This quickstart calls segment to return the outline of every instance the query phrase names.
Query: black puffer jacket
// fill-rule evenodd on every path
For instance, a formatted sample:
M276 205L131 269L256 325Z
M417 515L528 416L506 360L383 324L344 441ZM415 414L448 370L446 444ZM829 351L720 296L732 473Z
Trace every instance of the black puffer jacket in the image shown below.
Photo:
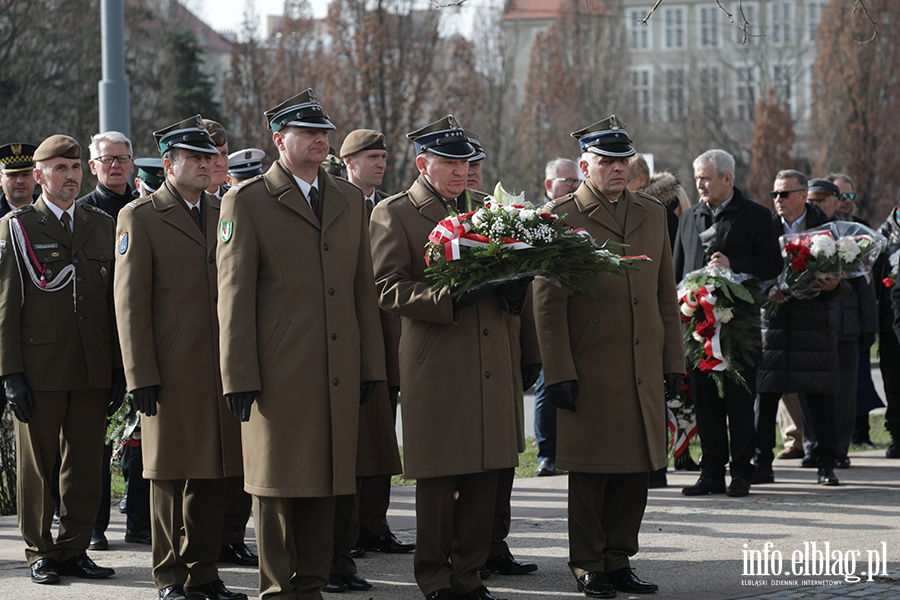
M762 327L762 360L757 376L757 388L759 392L787 393L791 392L825 394L837 393L840 382L834 301L848 297L850 293L850 285L844 280L833 291L823 293L815 298L803 300L792 299L782 304L775 314L769 308L763 312ZM829 220L822 210L813 204L807 203L806 229L826 224ZM781 218L773 213L772 222L778 237L783 233Z
M889 257L895 252L900 250L900 207L895 207L883 224L879 227L878 232L887 238L888 242L887 249L879 257L873 266L873 274L879 313L879 330L886 333L892 331L892 326L894 315L891 304L891 288L884 286L883 281L890 273Z

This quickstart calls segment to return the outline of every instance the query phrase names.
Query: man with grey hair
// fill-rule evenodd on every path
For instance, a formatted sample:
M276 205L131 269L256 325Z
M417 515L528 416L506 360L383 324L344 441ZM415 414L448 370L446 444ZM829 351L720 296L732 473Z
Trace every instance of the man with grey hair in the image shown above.
M119 131L109 131L92 136L89 148L90 154L89 166L92 174L98 178L98 184L94 190L77 201L82 204L88 204L99 208L116 219L119 210L134 198L129 182L129 177L134 167L131 140Z
M706 266L729 268L736 273L745 273L763 280L773 279L781 270L782 261L777 240L771 225L769 210L744 197L739 189L734 186L734 157L724 150L713 149L702 153L693 163L696 187L700 195L700 202L684 211L680 220L673 255L676 278L680 280L689 273ZM698 431L702 445L701 474L696 483L681 490L684 495L701 495L726 492L729 496L746 496L749 492L754 470L752 463L755 451L754 406L757 356L752 365L744 365L742 373L749 387L749 391L726 377L724 398L719 398L714 379L698 369L692 369L690 374ZM724 480L726 467L729 463L730 449L732 482L726 490Z
M534 203L542 205L551 200L555 200L575 191L580 184L580 179L578 173L578 166L575 161L564 158L556 158L547 163L545 170L544 195L542 201Z

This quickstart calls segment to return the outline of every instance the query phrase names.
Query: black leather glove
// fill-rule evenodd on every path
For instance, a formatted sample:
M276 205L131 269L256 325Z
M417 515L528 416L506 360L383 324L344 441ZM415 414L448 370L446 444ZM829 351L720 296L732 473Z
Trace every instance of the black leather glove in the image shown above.
M567 409L576 412L576 407L575 402L577 395L577 380L571 380L544 387L548 397L553 406L558 409Z
M10 406L18 420L23 423L28 423L32 418L32 413L31 409L34 404L34 398L31 390L22 373L6 375L3 380L7 402Z
M230 411L238 417L241 422L248 422L250 419L252 405L259 391L252 391L250 392L245 392L225 394L226 403Z
M364 381L360 383L360 405L365 405L374 391L377 383L373 381Z
M111 416L117 412L123 403L124 398L127 391L127 387L124 369L118 368L113 370L108 403L107 416Z
M665 399L667 402L675 397L679 392L683 385L684 375L679 373L670 373L664 375L664 381Z
M518 306L523 302L527 293L529 284L533 281L533 277L524 277L505 282L498 286L498 290L504 297L510 306Z
M471 307L476 304L479 299L487 292L493 289L491 286L486 286L481 288L463 293L459 298L453 296L453 310Z
M131 391L133 406L141 413L149 417L157 415L157 406L158 386L149 386L147 387L139 388Z
M535 384L540 375L542 365L539 363L537 364L522 365L523 391L526 391Z
M860 353L868 353L875 342L876 334L872 333L861 333L859 341Z

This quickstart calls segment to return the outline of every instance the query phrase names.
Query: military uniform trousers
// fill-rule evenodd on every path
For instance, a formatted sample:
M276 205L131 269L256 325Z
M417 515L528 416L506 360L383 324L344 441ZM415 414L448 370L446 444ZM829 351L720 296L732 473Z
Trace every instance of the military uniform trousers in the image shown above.
M357 493L352 495L345 495L337 496L335 500L335 511L333 535L333 557L330 572L343 576L358 572L355 562L350 555L358 537L360 528L360 490L363 484L364 478L356 478Z
M150 492L153 565L153 578L159 590L174 585L199 586L219 579L216 563L221 549L222 526L224 515L225 478L203 479L151 480Z
M509 535L511 524L511 496L515 474L515 467L499 470L498 481L492 530L491 546L489 554L490 559L510 552L506 539Z
M51 558L61 562L85 552L89 545L101 498L101 468L109 389L88 389L72 391L34 391L33 418L27 425L15 420L17 447L17 489L18 523L26 545L25 555L30 565L42 558ZM51 478L58 451L62 459L59 479L61 503L59 532L55 544L52 538L51 527L55 504L51 494Z
M243 475L226 477L226 483L222 545L232 545L245 543L246 527L250 517L252 508L252 496L243 490L244 480Z
M415 579L425 596L442 588L449 588L455 596L467 593L483 584L478 572L488 558L491 545L491 535L499 470L468 474L418 479L416 486L416 508L417 534L414 564Z
M335 496L300 498L263 497L253 495L253 511L255 518L260 574L260 600L322 600L321 590L327 583L333 552Z
M364 478L359 492L359 516L358 541L370 540L390 531L386 516L390 504L391 478L389 474Z
M647 500L649 473L621 473L613 474L591 473L569 472L568 511L568 532L570 552L569 567L577 579L589 572L610 572L631 566L629 558L638 552L638 535Z

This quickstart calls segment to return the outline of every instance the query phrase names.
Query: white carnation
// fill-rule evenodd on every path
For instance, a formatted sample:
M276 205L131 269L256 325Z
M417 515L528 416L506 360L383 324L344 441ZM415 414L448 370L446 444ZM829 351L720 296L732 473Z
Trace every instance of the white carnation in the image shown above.
M691 306L686 303L681 303L680 311L686 316L691 317L695 313L696 307Z
M730 322L734 316L732 308L723 308L720 310L716 310L715 312L719 313L718 321L724 324Z
M705 343L705 339L706 338L702 337L696 330L692 332L692 337L697 341L701 343Z
M841 260L845 262L853 262L860 255L860 248L854 240L850 238L843 237L839 239L838 247Z
M835 241L830 235L824 234L820 234L812 237L811 242L810 249L814 256L818 258L829 258L833 256L837 250Z
M891 267L891 272L896 272L900 266L900 250L896 250L889 258L889 263Z

